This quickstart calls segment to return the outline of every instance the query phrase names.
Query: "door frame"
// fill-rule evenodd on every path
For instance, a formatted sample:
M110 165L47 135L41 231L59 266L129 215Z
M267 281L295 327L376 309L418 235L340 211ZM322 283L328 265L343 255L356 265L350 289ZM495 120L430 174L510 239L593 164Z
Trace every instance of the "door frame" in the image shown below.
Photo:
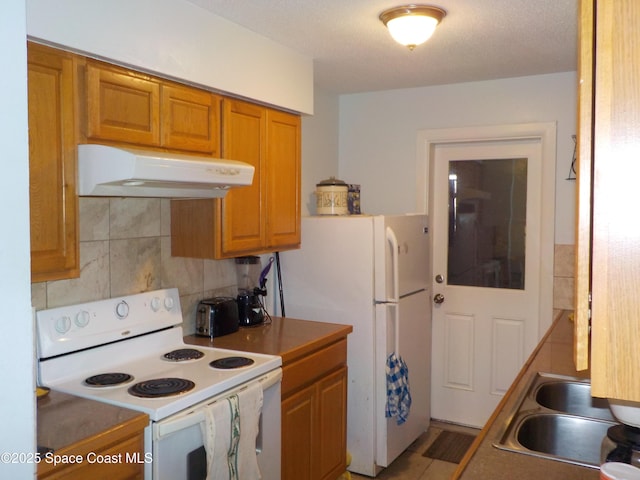
M417 190L417 212L431 214L430 209L433 205L433 190L431 186L435 149L438 145L493 141L509 141L527 139L536 139L541 142L542 168L542 192L540 244L541 248L539 263L540 270L539 299L539 309L540 315L538 331L538 339L542 338L551 325L553 317L553 286L555 227L556 156L556 122L545 122L541 123L511 124L489 126L461 127L418 130L417 135L417 157L416 168Z

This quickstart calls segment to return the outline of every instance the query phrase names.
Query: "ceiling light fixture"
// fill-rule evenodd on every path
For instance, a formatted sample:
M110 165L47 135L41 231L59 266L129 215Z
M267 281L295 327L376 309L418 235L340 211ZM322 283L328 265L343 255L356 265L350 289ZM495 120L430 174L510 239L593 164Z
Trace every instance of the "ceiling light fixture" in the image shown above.
M406 46L411 50L428 40L432 35L436 27L447 13L438 7L411 4L392 8L381 13L379 17L382 22L388 29L392 37L399 43Z

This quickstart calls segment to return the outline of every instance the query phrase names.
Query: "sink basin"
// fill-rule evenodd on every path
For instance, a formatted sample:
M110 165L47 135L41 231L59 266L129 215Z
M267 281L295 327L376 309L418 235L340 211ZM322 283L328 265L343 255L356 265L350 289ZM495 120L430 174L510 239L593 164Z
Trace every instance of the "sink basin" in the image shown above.
M542 373L536 373L531 379L527 387L507 417L497 441L493 445L497 448L554 460L595 468L599 468L601 443L609 428L616 424L605 399L592 398L589 380Z
M535 414L525 418L518 426L516 436L518 443L529 450L554 456L558 460L563 459L580 464L591 466L596 466L600 464L600 449L602 440L611 426L610 422L564 414Z
M535 399L537 403L546 408L578 416L614 421L606 399L591 397L590 383L567 381L550 381L539 386L535 393Z

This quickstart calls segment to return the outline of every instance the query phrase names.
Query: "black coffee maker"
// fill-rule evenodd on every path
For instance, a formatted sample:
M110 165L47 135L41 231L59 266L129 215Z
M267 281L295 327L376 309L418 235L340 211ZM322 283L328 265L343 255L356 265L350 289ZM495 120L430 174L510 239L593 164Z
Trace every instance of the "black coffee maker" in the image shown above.
M260 285L261 267L260 258L257 256L244 256L235 259L236 267L238 291L237 298L239 321L239 326L255 326L263 323L265 317L262 299L261 297L267 294L265 289Z

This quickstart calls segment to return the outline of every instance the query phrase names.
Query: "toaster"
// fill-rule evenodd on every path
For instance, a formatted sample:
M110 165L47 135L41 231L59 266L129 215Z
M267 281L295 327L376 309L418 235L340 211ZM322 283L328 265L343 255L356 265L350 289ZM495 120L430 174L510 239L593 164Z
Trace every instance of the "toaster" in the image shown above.
M212 338L222 336L236 332L239 328L239 319L237 303L235 298L229 297L215 297L211 299L202 300L198 305L196 323L196 335Z

